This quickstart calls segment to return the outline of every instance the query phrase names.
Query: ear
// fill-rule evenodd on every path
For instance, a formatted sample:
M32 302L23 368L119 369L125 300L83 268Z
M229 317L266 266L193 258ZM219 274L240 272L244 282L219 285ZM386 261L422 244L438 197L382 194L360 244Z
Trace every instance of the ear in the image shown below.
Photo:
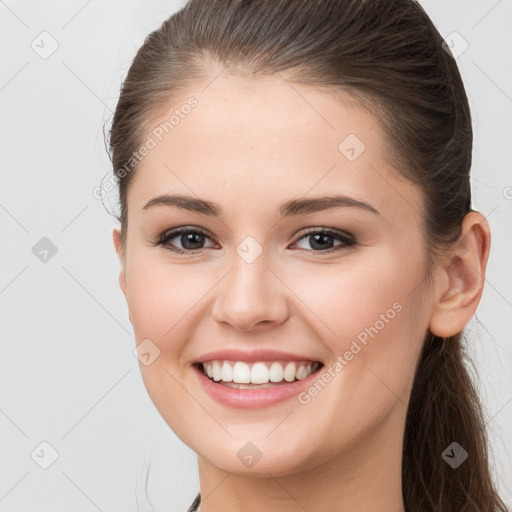
M435 292L435 302L429 325L430 333L440 337L449 337L461 332L469 322L476 310L482 295L490 246L490 230L487 220L478 212L469 212L463 220L461 234L446 258L437 270Z
M119 281L120 287L126 298L127 287L126 272L125 249L122 242L120 229L114 228L113 233L113 241L117 255L118 255L121 265L121 269L119 277Z

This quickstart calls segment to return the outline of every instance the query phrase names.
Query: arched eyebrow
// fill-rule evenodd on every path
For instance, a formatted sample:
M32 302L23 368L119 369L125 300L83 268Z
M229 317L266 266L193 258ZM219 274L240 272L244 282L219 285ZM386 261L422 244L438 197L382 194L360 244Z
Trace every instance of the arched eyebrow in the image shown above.
M367 202L347 196L338 194L338 195L294 199L286 201L279 206L278 211L281 217L287 217L314 213L335 208L347 207L358 208L379 215L381 214L377 209ZM178 194L163 194L155 197L151 199L144 205L143 209L147 209L155 206L172 206L202 214L209 216L218 217L222 216L222 207L217 203L191 196Z

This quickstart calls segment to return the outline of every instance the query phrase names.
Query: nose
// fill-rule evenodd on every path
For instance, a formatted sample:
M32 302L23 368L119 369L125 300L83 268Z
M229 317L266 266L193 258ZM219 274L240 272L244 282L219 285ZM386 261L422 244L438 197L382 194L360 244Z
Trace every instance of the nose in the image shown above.
M268 265L266 258L261 255L254 262L248 263L238 256L234 258L233 266L222 281L216 286L217 293L212 312L213 317L218 323L229 324L240 331L248 331L265 327L276 326L284 322L288 316L289 309L286 290L289 290L273 270Z

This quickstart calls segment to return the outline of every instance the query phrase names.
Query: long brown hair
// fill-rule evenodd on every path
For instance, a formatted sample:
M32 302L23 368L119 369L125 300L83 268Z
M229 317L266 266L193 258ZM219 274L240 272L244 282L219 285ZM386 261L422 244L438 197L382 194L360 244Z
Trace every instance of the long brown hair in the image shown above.
M122 87L110 130L110 154L119 189L122 242L126 246L127 214L127 190L136 171L136 165L126 166L147 135L152 122L178 93L213 80L219 69L256 78L282 73L293 84L301 84L344 93L354 98L377 117L387 138L389 151L387 156L399 173L420 186L424 194L424 242L432 261L434 254L459 238L462 220L471 209L470 171L473 139L470 110L463 83L455 60L433 23L420 5L412 0L191 0L147 37L135 56ZM488 458L488 447L483 409L469 372L462 333L447 339L427 335L417 368L407 413L403 446L402 483L404 502L408 511L475 512L507 511L494 486ZM455 441L468 453L468 459L455 469L443 459L442 454Z

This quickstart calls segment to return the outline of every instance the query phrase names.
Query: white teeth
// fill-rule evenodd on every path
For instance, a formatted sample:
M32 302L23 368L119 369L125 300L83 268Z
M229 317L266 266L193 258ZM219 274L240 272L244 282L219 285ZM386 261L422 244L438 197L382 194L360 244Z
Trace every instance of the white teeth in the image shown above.
M293 362L289 362L284 370L283 375L284 379L288 382L292 382L295 380L296 374L296 364Z
M296 380L302 380L318 369L320 363L291 361L287 362L281 362L275 361L270 364L266 362L262 362L248 363L240 361L235 362L214 360L202 363L203 371L207 376L218 382L220 381L228 383L243 384L256 384L266 387L271 386L263 386L270 383L278 383L293 382Z
M253 365L251 371L251 375L250 382L256 384L263 384L269 382L269 370L264 362L258 362Z
M308 375L307 371L308 367L300 366L302 367L299 367L296 374L296 378L299 380L300 380L304 379Z
M225 360L222 366L221 379L221 380L225 382L231 382L233 379L233 370L230 364L226 361Z
M240 383L251 383L251 371L248 365L243 362L237 361L233 368L233 382Z
M281 364L277 362L273 362L270 367L269 372L269 378L270 382L279 382L283 380L283 368Z
M213 364L213 380L218 381L222 380L221 379L221 375L222 371L220 365L218 361L214 361Z

